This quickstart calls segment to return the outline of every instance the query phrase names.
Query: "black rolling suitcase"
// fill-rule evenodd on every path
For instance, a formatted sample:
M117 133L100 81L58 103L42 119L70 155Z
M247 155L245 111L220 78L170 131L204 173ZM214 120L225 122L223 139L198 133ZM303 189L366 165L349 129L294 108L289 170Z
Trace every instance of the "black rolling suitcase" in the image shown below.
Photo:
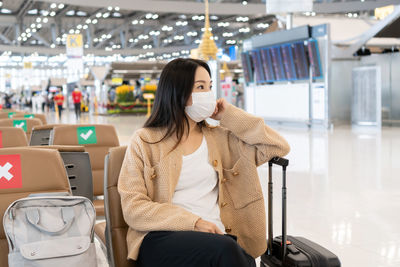
M269 163L268 204L268 248L265 254L261 256L261 267L269 266L270 267L280 266L291 267L340 267L341 264L337 256L328 250L313 242L301 237L287 236L286 231L286 171L289 161L283 158L274 158ZM273 239L273 202L272 197L273 193L272 168L274 164L282 166L283 171L282 194L282 235Z

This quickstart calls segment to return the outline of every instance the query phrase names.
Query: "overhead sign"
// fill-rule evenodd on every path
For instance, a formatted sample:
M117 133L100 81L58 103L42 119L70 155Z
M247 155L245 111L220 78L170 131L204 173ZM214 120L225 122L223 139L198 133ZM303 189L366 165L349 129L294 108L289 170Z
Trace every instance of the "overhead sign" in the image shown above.
M313 0L266 0L266 4L267 14L284 13L292 13L305 12L309 12L313 11Z
M24 69L32 69L32 62L24 62Z
M67 63L67 82L69 83L76 82L80 80L84 74L84 66L83 57L84 53L83 46L83 38L81 34L71 34L67 36L66 49L66 53L68 58Z
M69 34L71 35L67 35L66 50L68 58L69 57L76 57L78 58L83 56L83 38L81 34Z

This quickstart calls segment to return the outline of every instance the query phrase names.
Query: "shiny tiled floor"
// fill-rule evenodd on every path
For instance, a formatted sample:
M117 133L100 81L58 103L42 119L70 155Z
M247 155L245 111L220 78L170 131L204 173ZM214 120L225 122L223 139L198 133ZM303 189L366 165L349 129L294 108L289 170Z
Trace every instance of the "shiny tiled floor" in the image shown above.
M344 267L379 267L400 266L400 128L384 128L380 131L366 128L355 129L348 126L340 126L330 131L324 130L292 129L275 127L289 142L292 148L289 155L290 165L288 172L288 234L304 236L326 247L338 255ZM120 139L121 145L127 144L132 133L144 123L145 118L138 116L92 116L84 115L81 123L110 123L116 126ZM274 222L275 234L279 234L281 228L280 219L280 200L281 172L277 167L274 172L275 182L274 207ZM266 192L267 186L267 167L262 165L259 169L261 182ZM62 121L66 123L76 123L72 113L65 115ZM49 122L55 122L54 116L50 116Z

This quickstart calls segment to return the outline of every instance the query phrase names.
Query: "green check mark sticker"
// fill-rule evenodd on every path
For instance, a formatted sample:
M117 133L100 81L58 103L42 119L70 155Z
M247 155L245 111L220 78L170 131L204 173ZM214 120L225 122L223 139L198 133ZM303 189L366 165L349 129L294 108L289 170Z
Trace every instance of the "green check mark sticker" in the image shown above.
M8 114L8 118L12 118L15 113L16 115L16 112L9 112Z
M88 126L86 127L79 127L77 128L77 132L78 144L95 144L97 143L96 128L93 126Z
M24 132L27 132L27 124L26 120L13 120L13 127L20 128L24 130Z
M28 114L24 115L24 118L34 118L35 117L34 114Z

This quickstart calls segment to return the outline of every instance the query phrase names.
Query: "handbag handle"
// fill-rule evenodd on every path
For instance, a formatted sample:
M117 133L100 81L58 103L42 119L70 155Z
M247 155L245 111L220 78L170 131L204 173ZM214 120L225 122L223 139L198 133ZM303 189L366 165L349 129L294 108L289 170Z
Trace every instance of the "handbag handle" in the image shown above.
M66 232L70 227L74 221L75 217L74 213L73 208L69 207L62 207L61 210L61 217L64 223L64 224L61 228L53 230L47 229L44 226L40 225L40 214L39 209L33 209L26 211L25 215L28 222L35 228L41 232L45 233L49 235L60 235Z

